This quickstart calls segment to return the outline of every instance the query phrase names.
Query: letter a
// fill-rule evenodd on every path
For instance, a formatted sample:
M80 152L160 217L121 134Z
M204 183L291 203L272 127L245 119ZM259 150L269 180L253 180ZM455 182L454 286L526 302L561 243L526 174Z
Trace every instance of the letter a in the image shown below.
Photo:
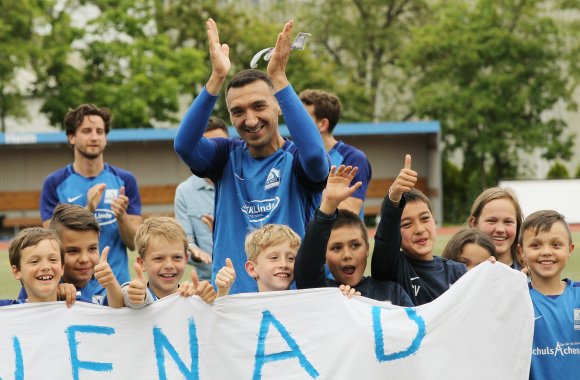
M253 380L260 380L262 368L267 362L271 362L297 358L299 361L301 367L313 378L317 378L319 374L302 352L294 339L290 335L284 326L273 315L269 310L263 311L263 316L260 328L256 353L255 358L255 364L253 376ZM291 349L290 351L286 351L265 355L265 342L269 329L270 325L273 325L278 331Z

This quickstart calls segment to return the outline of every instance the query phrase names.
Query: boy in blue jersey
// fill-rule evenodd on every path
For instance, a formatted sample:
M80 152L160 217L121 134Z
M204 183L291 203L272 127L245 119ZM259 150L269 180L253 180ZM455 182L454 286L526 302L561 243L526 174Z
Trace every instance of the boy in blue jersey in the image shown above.
M339 205L359 189L362 183L358 182L349 188L349 185L356 176L357 168L341 166L337 168L333 166L330 172L320 207L311 221L297 255L295 269L296 284L298 289L323 287L327 286L336 287L343 285L355 289L363 296L381 301L389 301L395 305L406 306L414 306L409 297L398 283L387 281L379 281L371 277L364 277L367 262L369 246L367 230L361 218L349 210L338 210ZM335 280L326 278L324 267L326 263Z
M138 277L128 283L123 284L122 288L125 305L135 309L139 309L149 305L161 298L177 293L185 297L197 295L208 303L212 303L216 297L215 291L208 281L199 282L195 271L191 271L192 281L179 284L187 263L188 240L183 228L174 218L159 216L151 216L141 225L135 236L135 246L138 253L137 262L133 265ZM148 273L148 282L144 277L144 272Z
M399 283L409 295L413 303L418 306L432 301L442 294L466 272L466 268L464 264L434 256L433 251L436 234L436 226L433 216L431 203L425 195L414 187L417 181L417 173L411 169L411 156L406 154L404 167L401 171L389 190L381 211L381 219L375 235L375 244L371 266L372 277L383 281L387 280Z
M0 306L30 302L52 302L58 300L58 288L63 272L64 250L58 235L53 231L37 227L22 230L14 239L9 247L9 260L12 267L13 278L20 281L28 296L17 300L1 300Z
M361 186L338 206L339 209L347 209L360 216L364 221L364 216L363 203L365 199L367 190L372 174L370 163L365 154L360 150L334 138L333 132L341 116L341 104L339 99L336 95L320 90L312 90L308 89L301 92L299 96L302 102L313 119L321 135L325 148L329 155L331 160L331 165L338 167L342 165L359 168L354 178L354 183L361 182Z
M231 258L238 277L230 292L254 292L257 288L256 282L245 272L246 257L243 252L244 240L247 233L268 223L289 225L298 235L303 235L307 224L317 207L329 168L329 162L319 133L287 79L285 70L291 49L291 34L293 21L288 22L278 37L275 48L267 68L267 74L256 70L246 70L236 74L226 88L226 99L231 121L242 139L207 139L202 136L217 99L220 90L230 70L229 47L220 43L216 23L210 19L207 23L212 73L204 89L194 101L181 123L175 141L175 151L197 176L210 178L215 184L214 264L212 277L214 281L218 270L225 265L225 258ZM282 113L294 141L282 138L278 128L278 118Z
M561 280L561 274L574 249L569 227L562 215L553 210L541 210L533 213L526 218L522 225L518 250L523 259L531 279L529 283L530 293L534 308L535 321L530 378L534 380L546 379L572 379L580 376L580 287L569 279Z
M117 279L121 282L129 281L128 262L126 247L133 249L133 240L135 232L141 222L141 202L136 180L132 174L124 170L105 163L103 155L112 118L111 112L106 108L98 108L91 104L83 104L67 113L64 120L68 141L74 151L74 162L48 176L44 182L41 194L40 209L43 226L47 227L56 206L60 203L71 203L86 207L95 217L101 227L99 243L101 247L110 246L108 260Z

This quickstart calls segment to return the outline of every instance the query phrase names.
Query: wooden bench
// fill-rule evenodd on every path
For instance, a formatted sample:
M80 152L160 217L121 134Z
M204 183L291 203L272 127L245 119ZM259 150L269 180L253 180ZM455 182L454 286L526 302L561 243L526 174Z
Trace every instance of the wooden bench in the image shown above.
M0 192L0 215L7 212L14 214L20 212L23 216L10 215L6 215L0 227L7 229L13 229L16 233L22 228L37 226L41 226L41 219L39 215L40 199L40 191L8 191ZM365 215L372 217L378 215L380 211L380 205L395 178L377 178L370 181L367 191L367 201L365 205ZM174 200L175 192L177 185L159 185L155 186L140 186L140 193L143 206L154 205L164 205L172 207ZM420 177L416 187L427 194L427 186L425 178ZM35 216L26 215L34 212ZM144 213L144 218L150 214Z

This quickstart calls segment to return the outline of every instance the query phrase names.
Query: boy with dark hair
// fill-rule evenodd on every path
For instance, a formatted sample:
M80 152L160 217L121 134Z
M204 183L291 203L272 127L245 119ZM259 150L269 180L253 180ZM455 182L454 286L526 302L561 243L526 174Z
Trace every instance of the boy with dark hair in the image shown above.
M399 283L408 294L415 305L421 305L432 301L442 294L466 272L466 268L464 264L441 258L433 255L434 244L436 235L436 228L430 201L423 193L413 188L417 181L417 173L411 169L411 156L406 154L405 165L392 185L383 203L380 222L375 235L375 244L371 267L372 277L376 279L393 281Z
M325 148L329 155L331 160L331 164L337 167L341 165L359 167L353 182L361 182L362 184L353 194L339 205L339 209L346 209L358 214L364 221L364 216L363 203L366 197L367 188L372 176L371 165L363 151L334 138L333 132L341 116L341 104L339 98L334 94L320 90L313 90L309 89L302 91L299 95L300 99L314 121L321 135Z
M135 246L138 253L137 261L133 266L137 274L137 278L128 283L123 284L122 288L125 305L135 309L139 309L149 305L161 298L177 293L186 297L197 295L208 303L212 303L216 297L215 291L208 281L198 282L196 272L192 271L192 282L185 282L180 286L179 282L182 278L187 261L188 240L183 229L176 220L170 217L158 216L151 216L139 228L135 236ZM148 282L144 277L143 272L148 273Z
M28 296L17 300L0 300L0 306L30 302L50 302L57 301L58 288L63 271L64 250L58 235L53 231L38 227L23 229L14 239L9 247L9 260L14 278L20 281Z
M381 301L389 301L395 305L406 306L414 306L409 297L399 284L389 281L379 281L371 277L364 277L368 256L369 245L366 227L359 216L348 210L338 210L338 205L347 198L362 185L359 181L349 188L349 185L355 176L357 169L341 165L338 169L333 166L330 172L320 207L316 212L314 219L309 224L304 239L296 257L295 275L298 289L323 287L338 287L342 285L355 289L363 296ZM335 280L326 278L324 267L325 262Z
M561 275L574 249L569 227L562 215L552 210L541 210L533 213L526 218L522 225L518 250L523 259L531 279L528 284L534 309L535 320L530 379L569 379L576 378L580 372L580 293L580 286L568 279L561 280Z

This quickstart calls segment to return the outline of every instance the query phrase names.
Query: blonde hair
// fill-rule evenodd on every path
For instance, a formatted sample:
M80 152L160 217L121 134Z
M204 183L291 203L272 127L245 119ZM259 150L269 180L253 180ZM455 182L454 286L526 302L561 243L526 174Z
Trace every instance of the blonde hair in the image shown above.
M170 243L179 242L183 243L184 249L184 253L187 253L188 241L186 234L182 226L172 217L160 216L151 216L144 221L138 229L134 237L135 248L141 258L144 258L151 239L162 239Z
M269 247L288 241L291 247L297 249L300 245L301 239L291 228L286 225L276 224L268 224L253 231L245 237L245 250L249 261L255 262L260 253Z

